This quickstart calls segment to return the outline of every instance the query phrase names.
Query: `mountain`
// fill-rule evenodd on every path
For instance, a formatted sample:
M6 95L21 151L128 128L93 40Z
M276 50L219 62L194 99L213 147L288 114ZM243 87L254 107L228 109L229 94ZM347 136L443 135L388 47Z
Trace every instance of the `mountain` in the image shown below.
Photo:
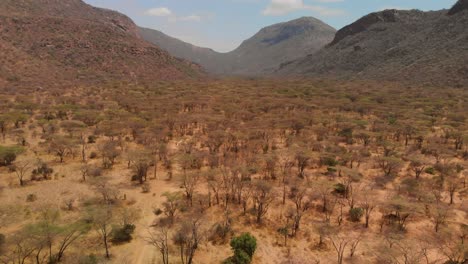
M460 0L449 10L448 15L453 15L457 13L461 12L468 9L468 0Z
M113 81L121 81L142 82L166 79L186 78L198 75L200 71L199 66L183 60L175 58L156 46L140 38L137 26L127 17L117 12L93 7L80 0L0 0L0 86L49 86L91 84Z
M468 80L468 29L468 0L460 0L452 9L439 11L425 12L414 10L409 11L393 10L387 10L370 14L339 30L331 43L319 51L294 61L283 64L277 72L282 75L311 76L327 76L337 78L363 78L398 81L403 80L410 80L414 82L429 84L447 84L455 86L468 86Z
M319 20L311 17L304 17L299 19L277 24L262 29L252 37L245 41L236 49L227 53L219 53L210 49L197 47L170 37L158 31L147 29L140 29L141 36L148 41L153 43L168 51L174 56L193 61L201 65L209 72L217 74L230 75L256 75L270 73L274 70L282 63L299 58L305 53L312 53L318 50L330 42L333 38L336 31L335 29Z
M139 28L139 34L143 39L160 47L171 54L172 56L185 59L201 65L204 68L210 72L217 72L217 68L218 69L224 65L222 61L224 57L222 53L219 53L211 49L207 48L199 47L172 37L165 34L157 30L145 28Z

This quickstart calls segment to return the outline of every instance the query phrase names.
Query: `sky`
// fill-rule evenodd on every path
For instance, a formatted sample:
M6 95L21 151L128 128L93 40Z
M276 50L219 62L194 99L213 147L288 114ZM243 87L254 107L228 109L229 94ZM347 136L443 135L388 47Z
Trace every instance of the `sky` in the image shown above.
M351 23L369 13L386 9L417 9L426 11L431 10L449 9L457 0L83 0L89 4L118 11L125 14L131 18L140 26L159 30L169 35L198 46L211 48L217 51L224 52L231 51L240 45L242 41L252 36L262 28L276 23L288 21L304 16L313 16L338 29Z

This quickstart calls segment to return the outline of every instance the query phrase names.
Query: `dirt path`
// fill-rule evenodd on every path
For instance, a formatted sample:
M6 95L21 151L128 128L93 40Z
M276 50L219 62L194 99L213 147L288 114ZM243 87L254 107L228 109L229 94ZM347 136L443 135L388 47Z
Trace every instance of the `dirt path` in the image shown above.
M126 190L127 198L130 201L134 201L136 202L134 206L140 210L141 217L136 224L136 232L134 236L134 240L128 244L111 248L115 261L120 261L117 263L134 264L154 264L159 263L159 254L155 248L147 243L144 238L148 236L148 231L150 227L155 219L155 215L152 213L155 208L160 208L164 199L161 195L165 192L178 190L173 186L173 182L168 182L164 180L150 180L149 182L152 191L149 193L142 193L140 189Z
M154 216L148 216L143 219L139 230L138 235L136 235L136 242L134 246L136 250L135 255L134 261L131 262L134 264L146 264L159 263L154 261L157 257L155 249L147 243L144 239L147 234L147 227L149 227L154 219Z

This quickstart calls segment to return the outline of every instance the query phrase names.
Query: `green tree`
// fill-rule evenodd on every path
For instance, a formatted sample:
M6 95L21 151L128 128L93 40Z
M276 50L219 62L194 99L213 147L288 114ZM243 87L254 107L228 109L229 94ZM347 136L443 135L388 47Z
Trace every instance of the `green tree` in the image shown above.
M234 252L234 255L228 259L225 263L241 264L247 264L251 262L253 256L257 246L257 242L256 238L249 233L244 233L239 236L232 238L230 243L231 247Z
M10 166L16 159L18 155L24 151L25 150L21 147L15 146L7 147L9 146L0 146L0 166Z

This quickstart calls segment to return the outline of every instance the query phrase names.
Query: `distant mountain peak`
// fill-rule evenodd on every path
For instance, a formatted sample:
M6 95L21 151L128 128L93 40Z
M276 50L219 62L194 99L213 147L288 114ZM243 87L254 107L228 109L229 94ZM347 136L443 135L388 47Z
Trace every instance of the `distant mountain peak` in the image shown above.
M444 10L423 12L418 10L386 10L367 15L338 31L334 40L330 45L309 56L305 55L300 59L281 65L276 74L310 76L330 76L334 78L357 78L383 80L416 82L429 85L440 84L458 87L468 87L468 67L466 63L467 51L465 47L468 39L468 11L468 0L459 0L450 11ZM446 16L448 13L457 15Z
M335 30L331 27L318 19L311 17L301 17L301 18L282 23L276 24L262 29L258 34L272 34L273 36L264 37L260 42L270 45L275 45L292 38L298 36L308 33L307 32L328 30L333 31Z
M458 13L464 10L468 10L468 0L460 0L449 10L448 15L453 15Z
M151 31L147 29L140 29L143 38L165 49L175 56L191 60L200 64L210 72L216 74L239 75L255 75L269 73L275 69L282 63L299 58L306 54L313 53L328 44L333 38L336 30L320 20L312 17L302 17L297 19L268 26L263 28L250 38L242 42L240 46L231 52L225 53L220 53L204 48L200 48L170 37L158 31Z

